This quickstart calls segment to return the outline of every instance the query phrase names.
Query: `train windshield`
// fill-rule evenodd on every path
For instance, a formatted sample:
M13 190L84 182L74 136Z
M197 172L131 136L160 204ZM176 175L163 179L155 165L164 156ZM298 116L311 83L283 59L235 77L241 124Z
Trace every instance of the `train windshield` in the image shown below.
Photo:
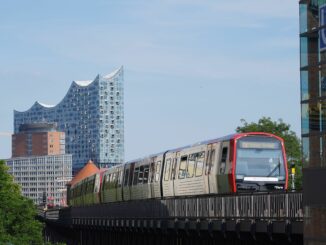
M283 155L281 142L275 138L263 136L248 136L242 138L238 140L237 145L237 151L236 172L237 180L238 178L242 179L246 177L273 177L277 177L277 180L285 180L285 173Z

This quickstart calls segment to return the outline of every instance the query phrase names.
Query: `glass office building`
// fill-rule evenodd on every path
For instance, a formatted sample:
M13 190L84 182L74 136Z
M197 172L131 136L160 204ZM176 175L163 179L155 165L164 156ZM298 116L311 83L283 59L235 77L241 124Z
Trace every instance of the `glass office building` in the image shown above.
M326 244L326 196L324 188L326 187L326 0L302 0L299 2L300 24L300 69L301 91L301 110L302 146L304 166L303 173L304 215L305 213L304 230L304 238L305 244Z
M77 170L81 168L91 159L99 166L108 166L123 162L124 158L124 110L123 71L123 66L117 70L105 76L98 75L94 80L84 81L74 81L71 85L66 95L59 104L52 106L37 102L28 110L23 112L14 111L14 130L16 134L19 130L20 125L30 123L41 123L45 122L52 123L57 123L59 131L65 132L66 150L66 154L72 154L73 158L73 169Z
M14 177L14 181L19 184L23 195L33 200L35 204L41 204L44 202L43 198L46 197L46 203L53 202L54 205L65 206L66 204L66 184L72 179L72 156L68 154L64 154L60 155L48 155L44 156L22 157L14 158L6 160L6 164L9 168L9 173Z

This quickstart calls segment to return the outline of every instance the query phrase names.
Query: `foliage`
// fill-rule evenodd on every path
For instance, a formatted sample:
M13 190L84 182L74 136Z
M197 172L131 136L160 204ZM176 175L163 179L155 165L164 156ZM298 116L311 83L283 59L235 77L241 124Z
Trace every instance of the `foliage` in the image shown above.
M42 224L35 219L36 215L36 208L31 200L24 197L21 194L19 185L13 182L13 177L7 173L8 169L4 162L5 161L0 161L0 244L17 244L21 245L28 244L43 244L42 237Z
M295 132L290 129L290 124L286 124L281 118L277 121L272 121L271 117L262 117L257 123L253 122L249 123L245 120L241 119L242 126L238 126L236 129L237 132L265 132L274 134L284 139L285 146L287 157L289 169L291 163L295 164L296 172L296 189L301 189L302 185L302 161L300 140L295 133ZM290 168L289 170L289 174L291 173Z

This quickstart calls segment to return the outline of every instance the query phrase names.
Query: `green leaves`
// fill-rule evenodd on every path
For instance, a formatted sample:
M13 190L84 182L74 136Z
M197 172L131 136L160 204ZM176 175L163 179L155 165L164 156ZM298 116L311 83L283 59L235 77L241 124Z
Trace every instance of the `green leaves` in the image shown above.
M296 167L296 189L301 189L302 185L302 161L300 140L295 133L295 132L290 129L291 128L290 124L286 124L281 118L277 121L272 121L271 117L262 117L257 123L253 122L249 123L244 119L241 119L242 126L237 126L236 131L240 133L249 132L265 132L274 134L284 139L285 147L287 156L288 164L294 163Z
M21 245L26 244L43 244L42 237L42 224L35 219L36 215L36 208L32 201L22 196L18 185L13 182L13 177L7 173L8 169L4 162L5 161L0 161L0 244L17 244Z

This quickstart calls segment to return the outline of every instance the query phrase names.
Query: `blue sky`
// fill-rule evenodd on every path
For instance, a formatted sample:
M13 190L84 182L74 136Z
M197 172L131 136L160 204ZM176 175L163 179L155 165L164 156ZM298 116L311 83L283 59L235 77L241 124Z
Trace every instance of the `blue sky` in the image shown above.
M2 1L0 11L0 147L0 158L11 157L11 139L4 132L11 133L13 129L13 110L27 110L36 100L48 104L57 104L65 95L72 81L93 79L99 73L104 75L123 65L125 69L125 142L126 160L199 141L232 133L243 118L249 121L256 121L263 116L269 116L276 120L280 118L292 125L293 130L300 134L299 44L298 35L298 1L267 0L208 1L202 0L146 0L52 1L13 1Z

